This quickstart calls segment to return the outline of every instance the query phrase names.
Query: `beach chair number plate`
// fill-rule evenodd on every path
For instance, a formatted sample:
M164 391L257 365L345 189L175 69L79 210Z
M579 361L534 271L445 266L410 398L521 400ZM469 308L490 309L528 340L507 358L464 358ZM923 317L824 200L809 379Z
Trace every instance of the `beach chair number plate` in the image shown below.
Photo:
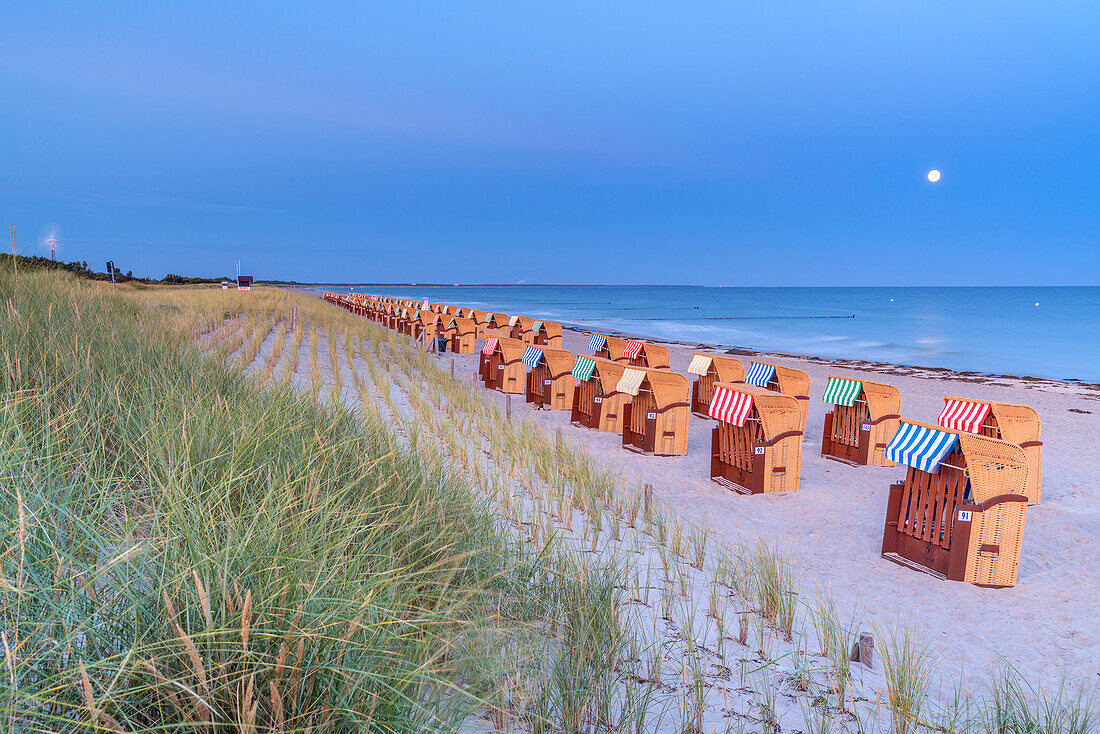
M871 430L871 426L872 425L864 423L866 424L862 424L862 430L865 431L869 431Z
M647 419L655 419L656 417L656 413L654 412L650 412L648 413L647 414Z
M598 404L602 403L602 397L597 397L594 399L594 403Z
M504 368L504 366L502 365L498 365L498 369L501 370L505 369Z
M958 521L963 522L967 522L971 521L971 517L972 513L971 511L960 510L958 514Z
M544 380L544 385L549 385L551 384L551 380Z
M755 447L754 450L754 454L759 455L763 455L765 452L765 447Z

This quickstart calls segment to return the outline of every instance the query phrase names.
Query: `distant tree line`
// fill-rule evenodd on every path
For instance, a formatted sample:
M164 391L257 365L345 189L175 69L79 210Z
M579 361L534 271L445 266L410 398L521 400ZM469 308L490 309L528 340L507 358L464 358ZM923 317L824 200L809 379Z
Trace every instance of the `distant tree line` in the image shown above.
M13 268L20 270L42 270L65 271L90 280L108 281L108 274L91 269L86 261L63 262L40 256L2 255L0 259L0 267ZM120 283L131 282L148 284L185 285L213 283L219 283L223 280L235 280L225 276L214 278L190 277L168 273L161 279L134 276L132 270L127 270L124 274L116 263L116 281Z

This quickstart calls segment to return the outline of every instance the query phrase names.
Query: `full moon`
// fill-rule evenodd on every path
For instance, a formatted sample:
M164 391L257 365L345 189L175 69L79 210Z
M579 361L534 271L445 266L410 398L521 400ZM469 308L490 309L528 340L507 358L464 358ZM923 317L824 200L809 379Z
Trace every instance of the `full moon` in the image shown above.
M933 169L928 172L927 177L928 181L934 183L940 181L941 174L939 170Z

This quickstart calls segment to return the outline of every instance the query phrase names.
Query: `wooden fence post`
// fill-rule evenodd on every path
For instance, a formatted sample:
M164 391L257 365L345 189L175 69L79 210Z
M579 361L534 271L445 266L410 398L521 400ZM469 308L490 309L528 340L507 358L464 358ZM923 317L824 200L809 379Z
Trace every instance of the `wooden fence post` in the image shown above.
M851 661L858 662L865 666L869 669L873 669L874 645L873 633L862 632L859 641L853 645Z
M454 379L455 369L455 361L453 357L451 359L450 372L451 370L451 378Z

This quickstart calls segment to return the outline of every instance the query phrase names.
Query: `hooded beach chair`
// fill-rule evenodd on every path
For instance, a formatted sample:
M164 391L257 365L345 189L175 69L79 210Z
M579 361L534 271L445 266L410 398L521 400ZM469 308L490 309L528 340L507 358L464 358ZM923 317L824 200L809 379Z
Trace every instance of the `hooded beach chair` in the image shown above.
M633 396L623 409L623 446L642 453L665 456L686 454L690 411L690 388L687 378L681 374L651 368L645 369L627 367L617 387L618 391Z
M627 341L612 336L608 336L600 334L593 334L590 338L589 347L595 356L609 361L618 362L622 361L622 353Z
M751 385L716 383L708 414L718 422L712 433L711 479L716 483L743 494L754 494L793 491L799 490L802 441L801 411L796 398Z
M886 457L886 448L896 432L900 415L901 396L898 390L890 385L868 381L829 376L822 401L833 406L833 410L825 414L821 453L823 457L854 465L870 465L893 466L893 462Z
M691 412L700 417L709 417L709 408L716 383L738 384L744 381L744 367L741 361L733 357L695 352L687 373L697 375L697 379L692 383Z
M527 379L527 388L526 401L542 408L568 410L572 409L575 378L571 375L575 362L575 357L571 352L547 347L528 345L522 360L530 369Z
M805 431L808 410L810 379L806 373L797 369L752 360L744 380L746 384L764 388L793 397L798 401L802 414L800 430Z
M599 358L578 355L572 374L577 383L574 389L571 420L574 424L603 431L621 433L622 425L623 407L630 396L617 390L625 369L623 365Z
M423 341L427 342L437 337L441 330L441 317L439 313L431 311L422 311L420 315L420 322L419 327L420 337Z
M622 348L622 356L615 361L622 361L632 366L669 370L670 360L669 350L665 347L637 340L627 340Z
M1028 406L980 400L969 398L945 397L945 405L936 422L941 426L1008 441L1023 448L1028 464L1027 486L1021 491L1029 498L1029 504L1039 504L1041 497L1042 460L1041 422L1037 412Z
M520 317L520 329L518 329L518 338L525 342L534 346L548 346L554 348L561 348L562 330L560 324L553 322L547 322L526 317Z
M484 375L485 387L509 394L524 394L526 390L526 370L522 360L526 346L522 342L504 337L490 337L485 345L487 350L492 343L494 349L488 356Z
M509 321L509 337L515 339L531 344L531 342L524 338L524 332L528 331L533 324L535 319L526 316L518 315L513 315Z
M907 467L905 478L889 487L882 547L883 558L940 578L993 587L1015 586L1029 498L1023 492L1027 484L1028 464L1022 448L1014 443L948 428L903 420L887 449L887 458Z
M507 338L506 333L499 331L488 331L484 333L484 342L482 348L479 353L479 360L478 373L479 377L488 387L490 378L494 376L494 373L490 373L488 366L492 356L496 351L498 342L500 338Z
M471 355L475 352L476 325L472 319L458 316L450 318L448 325L448 333L450 340L452 352L462 355Z

